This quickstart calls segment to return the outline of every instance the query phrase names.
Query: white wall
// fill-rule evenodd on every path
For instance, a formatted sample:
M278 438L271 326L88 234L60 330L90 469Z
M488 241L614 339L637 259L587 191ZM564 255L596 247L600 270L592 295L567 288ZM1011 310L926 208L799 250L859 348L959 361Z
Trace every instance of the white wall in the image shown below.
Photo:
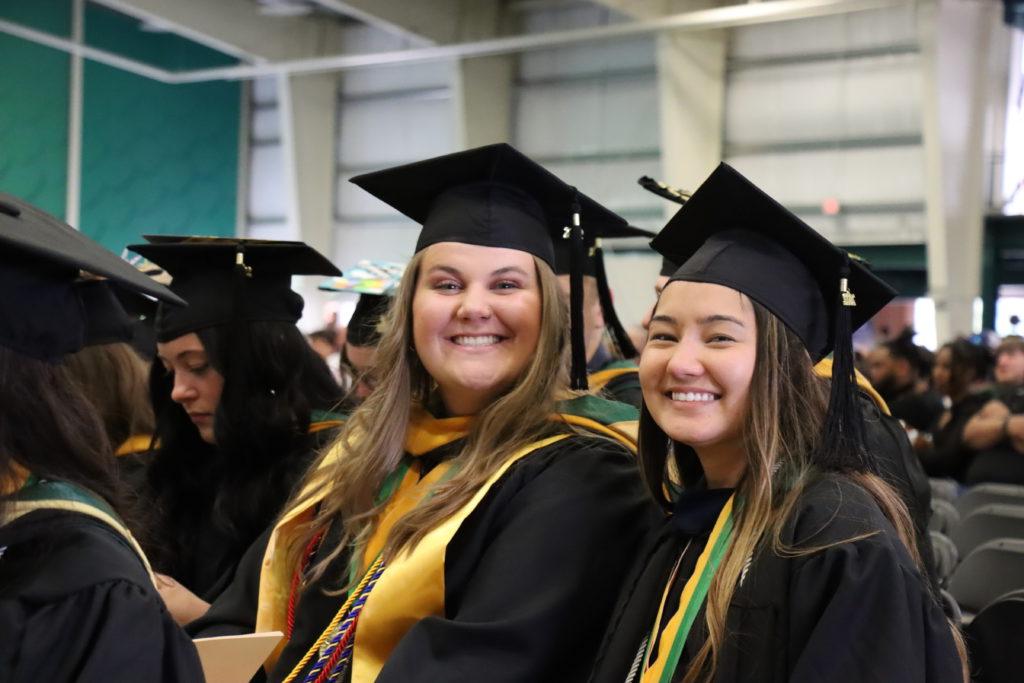
M925 242L924 159L921 138L922 75L913 5L882 10L739 28L732 32L726 94L725 159L831 239L845 245ZM825 199L838 199L842 211L836 216L825 216L820 207Z

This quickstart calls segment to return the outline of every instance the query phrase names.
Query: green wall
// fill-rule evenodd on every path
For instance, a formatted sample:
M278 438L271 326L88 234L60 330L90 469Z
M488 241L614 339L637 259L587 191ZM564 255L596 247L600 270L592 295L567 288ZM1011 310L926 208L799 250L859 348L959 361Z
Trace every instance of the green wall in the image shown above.
M80 229L116 252L147 233L235 234L241 87L236 81L186 85L167 85L86 60L84 69ZM4 88L0 89L0 188L29 200L58 215L65 214L69 68L71 59L64 53L0 34L0 69L4 74ZM96 5L86 4L85 39L87 44L168 70L207 68L235 63L235 59L171 34L141 31L137 20ZM63 36L70 35L70 0L0 0L0 17Z
M59 216L64 216L66 199L69 84L70 57L65 53L0 33L0 142L0 190L17 196ZM62 37L70 34L70 0L0 0L0 18Z

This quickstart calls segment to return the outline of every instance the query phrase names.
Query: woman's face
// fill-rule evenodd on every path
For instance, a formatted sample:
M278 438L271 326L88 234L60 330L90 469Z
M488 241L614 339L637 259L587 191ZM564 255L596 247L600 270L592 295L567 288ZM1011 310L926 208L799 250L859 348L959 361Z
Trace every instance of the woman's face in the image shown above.
M950 384L952 376L952 353L948 346L940 349L936 355L932 373L933 382L936 390L943 395L948 396L950 392Z
M424 251L412 304L413 336L415 349L424 367L437 383L446 408L453 416L477 413L515 383L527 368L537 348L541 322L541 292L533 256L518 250L446 242L432 245Z
M224 383L223 376L213 367L197 334L189 333L168 342L157 344L158 360L173 377L172 400L181 405L198 430L203 441L215 445L214 428L215 413L219 403Z
M755 365L757 333L754 310L748 299L735 290L715 284L673 281L663 290L650 322L648 340L641 357L639 369L644 401L653 419L670 438L693 447L703 460L705 454L725 453L743 459L742 428L749 406L749 391Z

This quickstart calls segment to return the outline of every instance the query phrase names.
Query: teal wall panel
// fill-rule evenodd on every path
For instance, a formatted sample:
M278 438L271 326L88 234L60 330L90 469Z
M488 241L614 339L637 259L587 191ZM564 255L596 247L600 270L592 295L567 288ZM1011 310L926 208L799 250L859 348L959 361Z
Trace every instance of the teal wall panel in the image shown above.
M171 70L188 70L232 65L239 63L235 58L198 44L172 33L140 30L141 22L135 18L118 13L102 6L87 4L85 14L85 41L91 46L161 68Z
M216 83L185 85L166 85L98 64L87 63L85 71L81 205L81 230L116 252L145 233L231 235L235 233L241 89L240 83Z
M8 192L59 216L65 213L70 59L65 53L0 33L0 71L3 75L0 90L0 191ZM70 31L70 0L0 0L0 18L66 37Z

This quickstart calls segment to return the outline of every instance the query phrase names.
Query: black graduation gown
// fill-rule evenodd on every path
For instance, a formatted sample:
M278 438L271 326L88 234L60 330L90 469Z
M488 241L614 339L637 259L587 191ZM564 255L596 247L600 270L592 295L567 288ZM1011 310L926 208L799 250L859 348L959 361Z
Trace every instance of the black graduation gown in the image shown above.
M963 432L967 422L991 400L993 394L989 391L980 391L968 395L952 405L950 419L933 433L933 448L919 454L926 473L932 477L951 477L961 482L966 481L966 474L977 452L963 444Z
M991 447L977 452L966 468L962 480L968 485L983 483L995 483L1024 484L1024 455L1016 450L1008 437ZM1007 406L1011 414L1018 415L1024 413L1024 387L1013 385L1002 385L995 388L993 399L997 399Z
M140 559L125 540L101 521L73 512L43 510L31 512L0 528L0 680L6 683L119 682L202 682L203 676L194 645L168 614Z
M839 543L829 548L796 557L782 557L763 547L752 560L727 613L728 636L718 661L715 683L750 682L953 682L962 680L959 662L945 617L888 521L866 491L841 476L824 476L807 488L785 528L782 541L797 546ZM626 585L595 664L591 683L623 683L654 620L670 572L688 539L692 538L690 567L707 538L708 528L689 536L670 523L639 558L638 566ZM672 680L681 681L686 672L682 663L692 660L707 636L701 609ZM857 535L877 531L872 537L843 542ZM681 571L676 581L684 584L690 572Z
M591 389L604 398L626 404L639 409L642 403L643 397L636 363L628 360L610 360L597 366L591 370ZM600 378L603 371L629 370L611 378L600 387L593 386L594 378Z
M459 682L585 681L630 561L662 519L640 480L634 459L624 448L606 439L576 437L540 449L512 465L464 522L449 545L444 559L445 615L420 620L400 640L377 679L378 683ZM252 631L263 548L253 547L247 555L237 579L204 617L188 627L195 636ZM298 605L294 635L267 680L280 682L310 647L343 602L345 596L328 596L315 584L305 591ZM459 441L426 455L435 464L459 450ZM349 558L341 557L330 575L343 576Z
M214 502L212 495L195 495L194 500L197 512L188 519L165 518L160 520L157 533L152 540L159 542L159 530L167 525L179 526L185 524L190 526L193 543L174 559L174 567L153 566L155 571L169 574L205 601L212 602L223 592L232 580L245 551L258 537L236 539L235 535L210 523ZM337 429L332 428L305 435L285 457L291 462L285 473L288 480L282 494L275 504L260 511L262 519L261 529L271 524L288 500L294 487L299 484L308 467L315 459L318 452L332 441ZM202 491L213 491L218 483L207 476L205 481L196 488ZM147 500L143 496L140 504L145 505ZM264 485L258 481L252 485Z
M861 393L860 397L862 414L865 422L866 446L878 465L880 475L897 493L907 508L914 526L916 546L934 595L939 595L939 583L934 561L933 550L928 527L931 516L931 489L928 477L901 424L895 417L886 415L879 410L876 404Z
M892 416L904 422L911 427L919 431L931 431L935 426L944 411L943 400L937 392L930 390L923 392L917 392L915 384L911 384L890 396L884 397L889 407Z

